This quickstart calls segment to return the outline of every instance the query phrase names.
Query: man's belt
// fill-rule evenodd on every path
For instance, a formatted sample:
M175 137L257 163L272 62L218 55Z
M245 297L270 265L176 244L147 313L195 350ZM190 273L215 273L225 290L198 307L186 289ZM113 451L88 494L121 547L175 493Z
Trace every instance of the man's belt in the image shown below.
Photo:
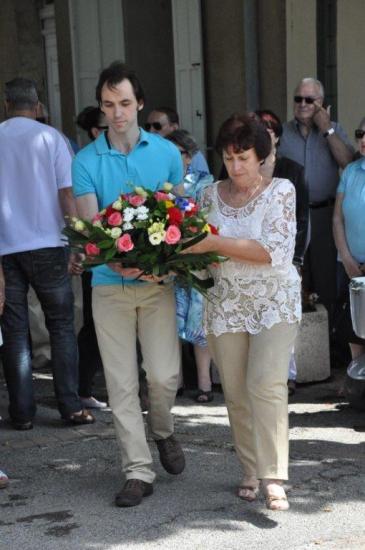
M332 206L335 202L335 198L331 198L326 200L317 202L311 202L310 201L309 206L311 209L315 209L322 208Z

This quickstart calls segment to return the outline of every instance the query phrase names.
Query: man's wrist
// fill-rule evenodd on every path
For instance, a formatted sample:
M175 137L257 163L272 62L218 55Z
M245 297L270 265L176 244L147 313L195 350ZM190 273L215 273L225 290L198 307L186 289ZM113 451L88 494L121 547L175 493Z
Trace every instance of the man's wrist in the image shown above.
M335 133L335 131L333 127L332 126L330 127L326 130L323 133L323 137L326 138L327 138Z

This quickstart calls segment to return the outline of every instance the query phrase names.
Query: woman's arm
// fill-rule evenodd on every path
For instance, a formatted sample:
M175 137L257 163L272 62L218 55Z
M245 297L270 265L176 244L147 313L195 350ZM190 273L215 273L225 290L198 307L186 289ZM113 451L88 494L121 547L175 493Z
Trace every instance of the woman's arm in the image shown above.
M186 252L199 253L210 251L214 251L221 255L226 256L234 260L250 263L280 265L292 260L294 252L296 227L295 220L295 190L293 185L285 179L277 184L270 198L270 204L262 221L261 235L255 240L249 239L222 237L210 234L198 244L185 250Z
M220 255L228 257L233 260L251 263L270 264L271 260L270 254L258 242L254 240L230 238L217 235L207 234L207 237L197 244L185 250L185 253L194 253L215 252Z
M357 261L352 256L348 246L346 238L342 205L344 197L344 193L337 193L333 218L333 231L335 243L347 274L349 278L360 276L363 274Z

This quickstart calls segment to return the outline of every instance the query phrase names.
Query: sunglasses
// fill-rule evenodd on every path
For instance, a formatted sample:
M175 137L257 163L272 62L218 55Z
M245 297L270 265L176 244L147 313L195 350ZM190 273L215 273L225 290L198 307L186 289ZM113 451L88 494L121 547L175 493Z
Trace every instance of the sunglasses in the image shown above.
M154 123L145 123L145 130L148 131L152 128L157 131L159 131L163 128L162 127L161 123L157 122L152 122Z
M308 96L294 96L294 102L300 104L301 104L303 100L304 100L306 104L313 104L317 98L315 98Z
M355 138L357 139L361 139L363 138L365 134L365 130L360 129L356 129L355 132Z

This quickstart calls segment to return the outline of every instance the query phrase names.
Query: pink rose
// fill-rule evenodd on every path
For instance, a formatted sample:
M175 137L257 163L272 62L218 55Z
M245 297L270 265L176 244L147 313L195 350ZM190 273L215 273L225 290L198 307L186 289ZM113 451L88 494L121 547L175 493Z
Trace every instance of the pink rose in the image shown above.
M122 224L123 218L120 212L115 212L111 214L110 214L108 218L108 224L112 226L119 226Z
M156 200L159 201L163 201L170 200L168 195L167 194L163 192L157 191L154 195Z
M135 207L138 207L144 204L145 200L146 200L145 197L138 195L133 195L129 197L128 200L131 205Z
M88 256L96 256L100 254L100 248L95 244L90 242L85 245L85 251Z
M126 252L130 251L134 248L134 244L132 240L130 234L126 233L120 237L117 241L117 247L118 251L122 252Z
M181 232L179 228L175 225L170 225L167 230L166 233L165 238L165 242L170 245L175 244L180 240L181 236Z

